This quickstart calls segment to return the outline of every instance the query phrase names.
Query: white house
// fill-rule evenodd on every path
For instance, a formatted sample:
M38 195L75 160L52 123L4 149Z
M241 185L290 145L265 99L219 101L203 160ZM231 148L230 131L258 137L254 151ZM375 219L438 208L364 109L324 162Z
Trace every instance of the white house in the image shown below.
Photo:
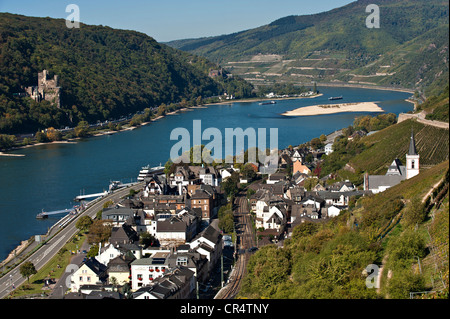
M327 215L330 219L331 218L339 216L340 212L345 208L341 207L340 207L332 205L333 206L326 207L327 211Z
M223 243L222 242L222 236L213 226L208 226L200 235L191 242L189 244L191 248L207 258L208 262L208 270L211 271L222 254Z
M277 206L273 206L269 208L269 212L263 216L263 225L264 229L274 229L278 231L282 228L286 221L286 217L281 208Z
M138 289L142 287L148 286L152 284L154 279L163 276L165 272L169 269L168 261L167 256L168 258L169 253L163 252L158 252L149 258L145 258L137 259L131 263L131 272L132 290L136 291Z
M110 244L102 250L100 245L99 250L99 252L95 259L102 264L107 265L108 265L109 261L121 255L121 251L118 248L111 244Z
M99 262L94 258L89 258L72 274L71 279L71 288L72 292L78 292L81 286L86 285L102 285L107 283L107 277L108 279L107 270L107 266Z
M328 155L332 153L333 151L333 143L329 143L325 145L324 150L326 155Z

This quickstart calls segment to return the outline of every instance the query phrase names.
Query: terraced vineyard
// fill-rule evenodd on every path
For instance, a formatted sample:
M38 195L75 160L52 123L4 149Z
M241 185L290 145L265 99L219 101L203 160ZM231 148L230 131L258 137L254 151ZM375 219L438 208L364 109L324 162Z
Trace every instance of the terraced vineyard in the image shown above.
M422 124L412 120L408 120L389 127L373 135L366 137L362 140L365 144L367 148L366 150L351 160L351 166L356 169L367 171L372 174L384 174L389 166L395 158L399 158L405 164L406 154L408 151L411 129L413 129L415 137L417 150L420 156L421 167L424 168L438 164L449 159L449 132L448 130Z

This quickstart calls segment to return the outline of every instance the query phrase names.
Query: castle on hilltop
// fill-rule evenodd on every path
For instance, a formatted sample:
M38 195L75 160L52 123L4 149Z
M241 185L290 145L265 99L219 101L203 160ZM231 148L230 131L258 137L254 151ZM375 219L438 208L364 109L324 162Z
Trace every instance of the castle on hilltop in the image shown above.
M39 102L45 100L56 104L57 107L60 108L60 93L61 89L58 85L58 75L54 75L53 79L48 79L48 70L44 70L38 73L38 86L30 86L25 89L27 94L36 101Z

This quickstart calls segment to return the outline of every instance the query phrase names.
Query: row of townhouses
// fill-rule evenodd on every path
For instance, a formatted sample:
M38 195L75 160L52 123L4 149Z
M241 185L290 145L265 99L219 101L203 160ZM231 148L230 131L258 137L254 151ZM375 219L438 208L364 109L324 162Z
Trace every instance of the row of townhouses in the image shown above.
M117 287L129 287L128 298L143 299L188 299L195 298L198 284L203 284L210 279L210 273L220 259L223 247L222 234L210 224L215 215L223 197L220 187L221 174L212 167L180 166L171 175L157 174L145 176L145 186L139 194L123 200L113 207L103 209L101 217L104 224L112 226L111 235L107 243L100 247L97 256L85 260L81 266L71 277L71 292L65 297L74 298L106 297L113 298L124 298L117 291ZM147 247L139 241L142 233L154 240Z

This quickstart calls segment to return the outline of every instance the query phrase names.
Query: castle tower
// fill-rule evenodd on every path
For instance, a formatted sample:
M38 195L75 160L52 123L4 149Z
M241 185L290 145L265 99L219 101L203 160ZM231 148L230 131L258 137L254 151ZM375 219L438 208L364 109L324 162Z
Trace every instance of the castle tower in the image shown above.
M413 131L411 131L411 137L410 141L409 150L406 156L406 178L409 179L419 174L420 162L419 160L420 158L419 154L417 154L415 142L414 135Z

